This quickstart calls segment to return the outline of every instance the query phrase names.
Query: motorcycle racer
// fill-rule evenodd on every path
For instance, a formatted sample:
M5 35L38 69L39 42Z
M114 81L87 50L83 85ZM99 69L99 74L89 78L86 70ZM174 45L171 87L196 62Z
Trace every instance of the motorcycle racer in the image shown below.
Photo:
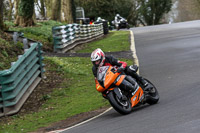
M115 23L117 23L122 19L124 19L118 14L116 14L115 19Z
M116 29L118 30L122 28L126 28L129 29L130 28L128 23L126 19L122 17L118 14L117 13L113 22L113 24L114 24Z
M132 83L127 83L121 84L126 86L125 88L130 91L135 91L131 89L135 87L132 86L132 84L135 84L135 81L132 81L131 78L128 77L131 76L140 82L145 88L144 88L145 90L150 88L150 87L146 81L140 76L139 76L133 68L132 66L127 66L127 63L122 61L120 61L112 56L105 56L104 52L99 48L98 48L92 52L91 55L91 60L93 64L93 65L92 69L94 77L95 77L96 89L98 89L98 87L100 84L97 80L97 71L99 67L106 66L116 66L118 67L117 72L125 72L126 75L130 75L126 77L127 80L131 82Z

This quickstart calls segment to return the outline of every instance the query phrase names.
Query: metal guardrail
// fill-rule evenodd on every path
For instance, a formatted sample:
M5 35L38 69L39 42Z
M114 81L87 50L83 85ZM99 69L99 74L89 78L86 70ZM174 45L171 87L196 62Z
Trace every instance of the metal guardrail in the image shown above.
M6 70L0 71L0 116L10 115L18 112L28 97L34 89L38 84L43 76L44 71L44 65L42 62L43 58L42 56L43 52L41 48L43 44L39 43L32 43L30 48L29 49L25 49L25 53L22 55L18 56L18 58L17 62L13 62L11 63L12 65L10 69Z
M17 113L20 109L29 96L42 79L44 71L44 64L42 63L43 57L42 58L43 51L41 50L42 44L37 42L36 44L34 40L28 39L23 37L23 33L14 32L8 32L9 34L13 34L13 38L15 45L19 41L24 42L25 54L18 56L17 62L11 62L11 68L7 70L0 71L0 117ZM88 25L68 24L70 25L55 27L52 28L53 33L54 45L54 51L59 53L63 53L69 50L79 44L88 42L103 36L103 25L101 24ZM31 43L31 47L29 49L28 42Z
M79 44L80 44L84 43L89 42L100 37L104 35L103 28L103 24L102 23L98 24L88 25L70 24L62 26L52 27L53 38L54 46L54 52L60 53L64 53L69 50L73 48Z

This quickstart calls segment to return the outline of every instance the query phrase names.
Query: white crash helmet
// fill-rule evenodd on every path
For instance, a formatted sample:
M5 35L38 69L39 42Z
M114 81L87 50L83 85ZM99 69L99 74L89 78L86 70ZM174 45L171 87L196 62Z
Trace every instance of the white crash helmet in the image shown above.
M96 66L94 67L99 67L103 66L105 59L105 55L103 51L99 48L95 49L91 54L91 60L93 64L94 65ZM99 64L94 63L97 61L100 60Z
M98 16L97 21L100 21L101 19L101 17L99 17Z

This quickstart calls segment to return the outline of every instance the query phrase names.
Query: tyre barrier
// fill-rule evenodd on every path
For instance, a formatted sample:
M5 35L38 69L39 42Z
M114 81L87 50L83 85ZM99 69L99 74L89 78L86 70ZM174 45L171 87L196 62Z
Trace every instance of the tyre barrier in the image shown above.
M25 102L29 96L39 83L44 76L43 73L45 72L44 68L44 64L42 62L44 58L42 56L43 53L42 48L42 44L37 42L38 43L32 43L31 42L30 47L24 45L25 49L25 53L23 55L19 55L17 61L11 63L11 68L7 70L0 71L0 117L9 115L17 113ZM28 42L24 39L24 43Z
M103 32L103 24L98 24L88 25L90 24L85 25L73 24L69 24L67 25L60 26L54 27L52 27L53 40L54 46L54 52L59 53L64 53L70 50L76 46L80 44L86 43L98 38L102 37L104 35Z
M95 22L95 24L103 24L103 30L104 34L108 34L109 32L109 30L108 21L106 20L103 21Z

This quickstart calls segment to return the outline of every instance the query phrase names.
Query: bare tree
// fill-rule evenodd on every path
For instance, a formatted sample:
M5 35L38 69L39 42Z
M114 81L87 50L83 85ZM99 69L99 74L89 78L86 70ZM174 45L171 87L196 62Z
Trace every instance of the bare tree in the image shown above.
M141 22L140 20L139 15L139 11L138 10L140 5L137 3L140 3L136 0L133 0L132 3L132 7L127 18L129 22L130 23L134 26L136 27L141 23L143 24L141 25L145 25L142 20Z
M54 7L53 4L53 0L44 0L44 2L46 9L46 17L51 19L52 17L52 8Z
M72 0L62 0L61 13L61 17L62 15L61 20L62 21L64 21L68 23L73 23L73 13L72 4Z
M52 11L52 15L51 19L58 21L61 21L61 0L54 0L53 3L54 7L53 5Z
M181 21L186 21L200 19L200 0L189 0L191 1L185 0L179 0L178 8L179 14L177 20L178 21L183 22Z
M3 17L3 0L0 0L0 30L1 32L4 28Z
M64 21L68 23L73 23L73 10L72 8L73 0L54 0L53 3L54 7L53 5L52 11L52 15L51 19L58 21Z
M139 0L141 7L140 5L139 11L141 15L140 16L141 19L139 20L144 21L142 22L147 24L145 25L155 25L159 24L164 15L164 14L168 13L171 9L172 5L172 0L148 0L150 1L143 0Z
M29 26L35 25L34 24L33 16L34 12L34 0L20 0L19 6L18 9L18 15L16 19L15 24L21 26L26 26L24 27Z
M35 0L35 3L37 8L41 15L44 19L46 18L45 5L45 1L43 0Z
M97 17L101 17L106 20L111 21L113 20L116 14L120 14L121 16L126 18L128 17L133 4L133 0L75 0L76 5L79 6L83 7L85 11L85 13L87 17L96 19Z
M14 4L15 12L14 17L16 18L18 15L18 7L20 0L14 0Z
M13 15L14 1L10 0L7 2L9 2L9 6L8 19L11 20Z

